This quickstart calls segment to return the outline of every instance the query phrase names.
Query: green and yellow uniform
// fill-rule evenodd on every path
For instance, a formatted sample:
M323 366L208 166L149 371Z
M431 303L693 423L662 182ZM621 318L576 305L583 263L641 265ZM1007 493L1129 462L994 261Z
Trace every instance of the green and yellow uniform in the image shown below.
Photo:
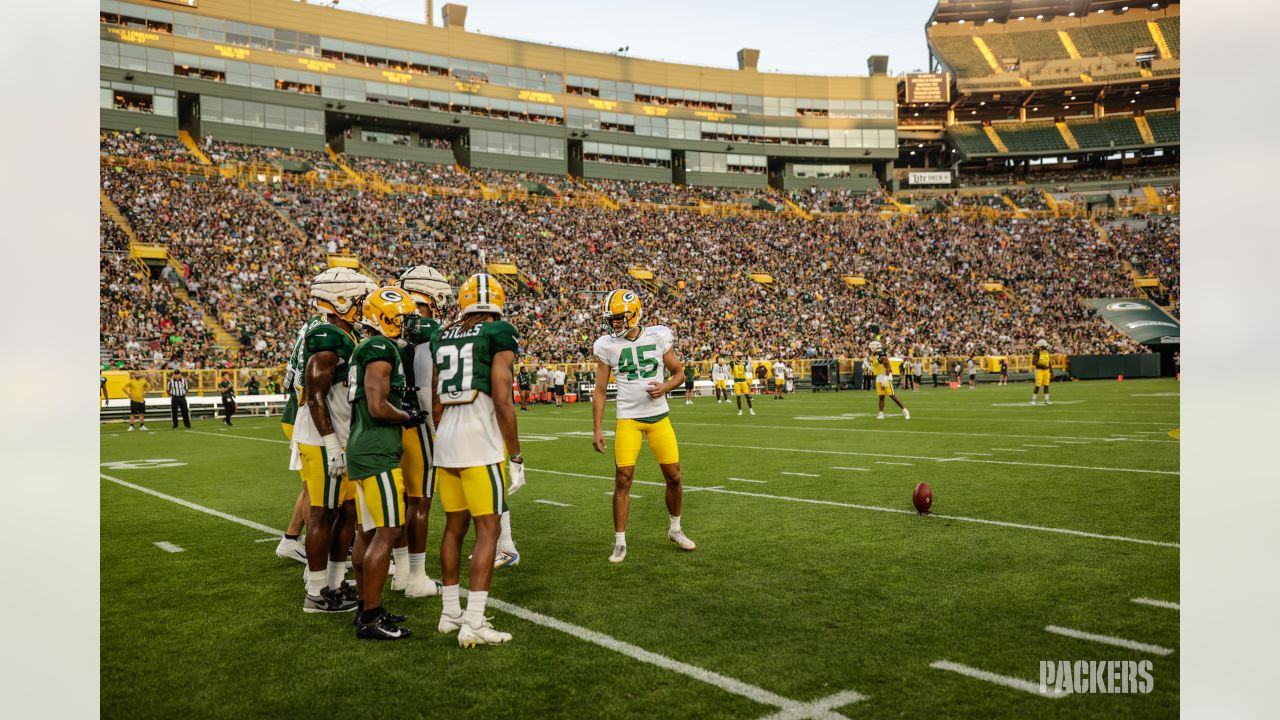
M437 434L436 488L446 512L468 511L474 516L500 514L506 510L506 485L505 444L497 422L492 398L494 392L510 393L510 388L492 388L491 371L497 354L504 351L518 352L518 333L510 323L500 320L480 322L470 326L460 323L435 331L431 342L437 376L436 391L444 408Z
M892 363L884 349L875 353L871 360L871 369L875 376L875 383L877 396L890 396L894 395L892 381Z
M1051 380L1051 355L1047 349L1040 348L1033 351L1032 358L1032 362L1035 374L1035 387L1049 387Z
M293 347L286 363L286 369L284 383L284 391L288 396L283 410L281 419L283 431L287 439L291 439L299 404L297 388L301 386L305 368L299 364L305 355L304 340L306 333L317 325L324 322L320 316L313 316L307 320L299 330Z
M351 411L347 388L343 386L348 374L348 364L355 345L354 336L333 323L319 322L306 330L302 340L302 349L294 384L298 397L306 398L302 379L311 356L321 352L334 352L340 359L334 371L333 382L326 399L330 423L339 444L345 445L350 429ZM344 503L355 498L355 489L347 475L336 481L329 476L327 454L323 438L304 402L299 408L292 431L292 443L298 450L301 476L308 489L311 506L337 509Z
M403 407L408 388L402 356L392 339L379 335L365 339L353 351L348 372L348 395L351 405L351 431L347 444L348 474L356 480L361 525L367 530L377 527L397 527L404 523L404 482L400 464L403 449L402 428L399 424L387 424L375 420L369 411L365 380L368 367L375 362L387 362L391 365L390 384L387 401L395 407Z
M404 479L406 497L432 497L434 493L434 453L435 431L430 419L426 423L410 428L404 428L402 434L402 452L400 465ZM408 387L415 387L419 390L407 392L407 401L414 408L430 414L430 386L433 382L433 365L429 341L432 334L441 326L436 319L424 318L420 322L417 333L405 338L408 344L400 352Z
M730 366L730 371L734 386L733 391L735 396L750 394L750 384L748 376L748 369L745 363L737 360L732 360Z

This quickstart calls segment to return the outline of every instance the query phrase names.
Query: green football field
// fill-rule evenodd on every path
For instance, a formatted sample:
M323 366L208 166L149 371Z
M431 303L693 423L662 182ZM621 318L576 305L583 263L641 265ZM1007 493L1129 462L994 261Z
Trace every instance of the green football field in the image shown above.
M687 554L668 541L660 473L646 449L637 468L625 563L610 565L612 458L591 451L589 404L519 412L529 484L510 501L521 565L496 571L489 604L495 627L514 634L512 644L466 651L435 631L439 598L409 600L387 589L385 605L407 615L415 637L394 644L356 641L350 618L303 614L302 565L272 554L299 487L277 418L241 418L233 428L202 420L190 431L170 431L167 417L152 416L150 433L126 433L122 423L103 425L101 436L101 709L108 718L440 717L709 718L1169 717L1177 715L1179 694L1179 459L1176 381L1055 383L1054 405L1029 407L1030 385L900 393L913 416L875 420L875 394L856 392L757 397L754 418L703 397L692 407L671 401L686 486L682 525L699 548ZM1150 694L1041 695L1040 662L1151 660L1154 685ZM922 480L934 488L934 516L920 517L911 508L911 490ZM438 578L438 541L443 512L433 507L427 572Z

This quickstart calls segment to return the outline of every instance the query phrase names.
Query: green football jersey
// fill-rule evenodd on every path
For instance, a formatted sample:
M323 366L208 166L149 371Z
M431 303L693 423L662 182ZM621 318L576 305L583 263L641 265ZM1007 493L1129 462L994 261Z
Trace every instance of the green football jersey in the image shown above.
M288 395L282 414L282 424L291 425L295 423L298 406L297 388L301 385L302 371L299 364L303 355L304 339L307 332L317 325L323 322L323 318L319 316L313 316L304 322L297 333L295 342L286 361L283 391Z
M375 421L369 411L365 382L365 372L371 362L385 361L391 364L390 386L388 400L394 407L402 407L406 394L407 382L400 350L392 340L380 335L364 339L352 352L348 375L348 396L352 406L351 431L347 444L348 473L351 480L360 480L399 467L402 450L402 427L398 424L386 424Z
M494 356L501 351L517 352L518 334L515 328L504 320L481 322L470 327L460 323L436 331L431 340L437 376L436 388L442 403L446 405L466 404L474 401L479 392L492 397L491 372Z
M405 338L408 343L405 348L399 349L405 371L407 386L412 387L420 387L420 382L415 371L415 353L426 353L428 362L431 351L430 338L441 326L438 320L430 318L421 318L418 332ZM420 410L430 410L430 408L422 408L416 392L409 392L407 398L414 407Z

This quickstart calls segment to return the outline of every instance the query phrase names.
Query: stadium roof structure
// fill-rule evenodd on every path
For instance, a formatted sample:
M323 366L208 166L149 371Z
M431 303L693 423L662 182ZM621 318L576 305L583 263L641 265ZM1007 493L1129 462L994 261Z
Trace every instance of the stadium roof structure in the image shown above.
M1131 7L1153 7L1180 4L1180 0L1158 0L1153 3L1144 3L1139 0L940 0L928 19L927 25L946 23L975 22L980 23L991 21L1002 23L1021 17L1045 19L1061 16L1081 17L1099 12L1108 13L1123 13Z

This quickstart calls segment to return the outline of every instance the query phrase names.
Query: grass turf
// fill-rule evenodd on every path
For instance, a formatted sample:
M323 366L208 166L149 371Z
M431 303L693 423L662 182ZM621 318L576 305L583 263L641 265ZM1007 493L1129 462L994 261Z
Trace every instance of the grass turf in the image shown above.
M530 482L510 503L522 565L495 572L493 597L806 704L851 689L866 698L834 709L847 717L1156 717L1178 712L1178 612L1131 603L1138 596L1178 602L1178 444L1166 434L1179 426L1176 382L1134 381L1058 384L1053 407L1028 407L1029 385L899 393L913 415L876 421L871 393L795 394L782 401L757 396L755 418L701 397L693 407L672 400L686 488L723 488L685 493L684 527L699 549L684 554L667 540L662 486L635 484L625 563L610 565L612 460L591 451L589 404L519 413ZM779 708L496 610L494 624L516 636L511 645L466 652L433 631L440 601L385 594L389 608L409 614L414 637L398 644L355 641L348 614L337 618L302 614L301 565L275 557L267 534L103 479L101 486L101 701L103 717L291 717L323 709L323 714L488 717L764 717ZM171 457L180 466L134 468L104 465L103 474L274 528L284 528L298 486L277 419L243 418L228 430L216 421L197 422L193 431L170 431L167 418L153 417L150 433L127 433L120 423L102 426L102 463ZM1039 660L1151 659L1155 684L1149 695L1073 695L1055 700L928 667L942 659L1038 683ZM1165 657L1047 633L1049 624L1175 648ZM934 518L874 509L909 510L911 490L922 479L935 490ZM428 572L435 578L442 512L436 504L428 550ZM643 450L636 480L661 480L651 456ZM1048 527L1114 537L1094 538L1045 531ZM959 518L1003 521L1042 529L982 524ZM153 545L162 540L185 549L172 555Z

